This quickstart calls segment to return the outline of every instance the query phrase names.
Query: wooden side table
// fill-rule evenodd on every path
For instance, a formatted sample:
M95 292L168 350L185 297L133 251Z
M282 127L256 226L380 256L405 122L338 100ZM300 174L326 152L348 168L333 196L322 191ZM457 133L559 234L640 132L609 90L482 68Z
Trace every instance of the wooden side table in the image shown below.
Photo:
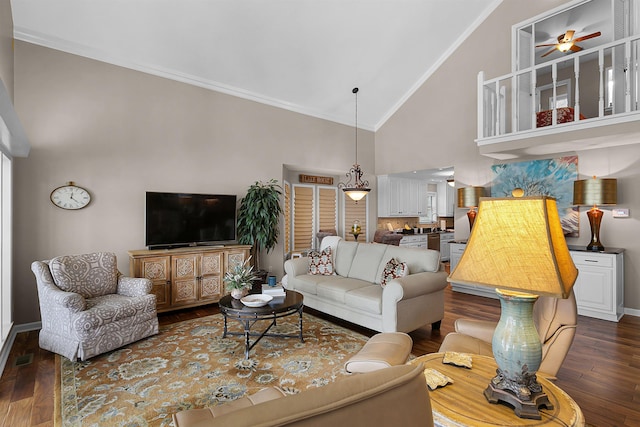
M444 353L432 353L414 359L409 363L416 364L423 363L425 368L432 368L451 378L453 383L430 391L430 395L435 425L443 427L456 426L472 426L476 427L503 426L562 426L581 427L585 425L584 417L578 405L562 390L550 381L540 377L538 379L554 408L550 411L541 406L540 411L542 419L538 420L519 418L510 406L503 404L490 404L482 393L495 375L497 367L493 358L479 355L472 355L473 362L472 369L442 363Z

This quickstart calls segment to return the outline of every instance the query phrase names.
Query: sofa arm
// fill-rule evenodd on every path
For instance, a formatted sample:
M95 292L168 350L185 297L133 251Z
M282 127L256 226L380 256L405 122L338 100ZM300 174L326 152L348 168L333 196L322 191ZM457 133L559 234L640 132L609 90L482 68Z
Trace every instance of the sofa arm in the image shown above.
M487 343L491 343L496 325L496 322L463 318L455 320L455 331L458 333L470 336L481 340Z
M152 286L151 280L144 278L135 278L119 275L118 278L117 290L116 292L117 294L129 297L135 297L147 295L151 292Z
M309 271L309 261L308 257L298 257L300 258L295 258L287 260L284 265L285 273L292 277L307 274Z
M410 299L418 296L440 291L444 289L447 285L447 280L448 274L443 270L438 272L425 272L408 275L404 277L391 280L383 289L383 300L391 299L395 302L402 300Z

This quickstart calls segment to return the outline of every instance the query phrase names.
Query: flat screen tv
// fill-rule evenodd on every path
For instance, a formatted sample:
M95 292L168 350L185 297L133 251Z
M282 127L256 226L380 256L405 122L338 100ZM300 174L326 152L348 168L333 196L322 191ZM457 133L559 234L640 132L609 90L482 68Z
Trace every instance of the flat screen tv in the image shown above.
M150 248L190 246L198 245L231 243L236 240L236 195L219 195L157 192L146 192L146 245Z

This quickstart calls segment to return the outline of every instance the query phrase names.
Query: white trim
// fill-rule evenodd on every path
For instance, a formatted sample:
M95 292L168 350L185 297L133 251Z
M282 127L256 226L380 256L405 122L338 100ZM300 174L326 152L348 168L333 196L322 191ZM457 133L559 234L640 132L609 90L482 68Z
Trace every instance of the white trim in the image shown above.
M0 372L3 373L12 347L16 337L18 333L26 332L41 329L41 322L35 322L19 325L13 325L7 339L3 344L0 350Z

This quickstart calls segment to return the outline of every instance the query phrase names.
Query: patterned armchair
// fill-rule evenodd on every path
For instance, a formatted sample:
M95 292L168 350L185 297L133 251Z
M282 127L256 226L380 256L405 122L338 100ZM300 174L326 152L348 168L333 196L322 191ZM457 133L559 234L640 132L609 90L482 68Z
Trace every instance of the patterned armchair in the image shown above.
M104 353L154 334L158 333L158 320L156 310L156 297L151 292L151 282L147 279L124 277L117 269L117 263L115 253L99 253L57 257L47 261L34 261L30 267L36 276L42 323L42 327L39 336L39 344L41 348L60 354L72 360L79 358L83 361L99 354Z

